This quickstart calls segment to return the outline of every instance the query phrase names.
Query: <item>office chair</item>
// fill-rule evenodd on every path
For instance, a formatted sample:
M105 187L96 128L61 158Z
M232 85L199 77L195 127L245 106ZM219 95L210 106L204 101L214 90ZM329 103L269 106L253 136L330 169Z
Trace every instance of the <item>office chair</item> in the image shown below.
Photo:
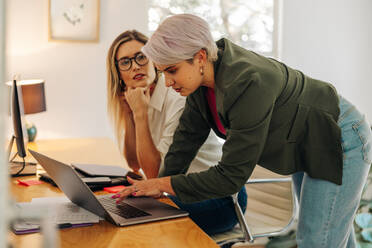
M244 215L238 203L237 193L232 196L236 213L240 224L230 231L211 236L221 248L229 247L238 242L246 242L253 243L255 239L262 237L271 237L280 235L286 233L292 226L297 215L298 208L295 193L293 186L291 177L285 177L274 173L257 165L250 179L247 181L245 186L248 194L247 203L247 208Z

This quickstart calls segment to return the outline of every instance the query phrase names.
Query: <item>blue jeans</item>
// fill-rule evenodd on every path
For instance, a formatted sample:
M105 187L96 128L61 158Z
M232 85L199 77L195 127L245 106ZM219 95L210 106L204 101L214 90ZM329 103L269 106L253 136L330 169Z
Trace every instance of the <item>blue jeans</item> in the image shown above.
M236 225L238 221L235 212L232 197L228 197L216 199L212 199L206 200L199 202L188 204L181 203L178 198L174 196L168 195L168 196L179 208L184 210L188 212L191 219L205 232L210 235L227 231L231 229ZM247 204L247 194L244 186L240 191L238 195L238 201L241 209L245 212Z
M372 159L371 145L372 141L371 130L369 125L365 118L353 105L340 96L340 115L338 124L341 129L342 145L344 157L343 162L343 170L342 185L337 185L330 182L309 177L306 173L300 172L292 175L300 208L298 228L296 240L299 248L313 247L320 248L338 248L344 247L351 248L356 247L355 232L354 234L353 223L355 214L359 205L363 187L366 181Z

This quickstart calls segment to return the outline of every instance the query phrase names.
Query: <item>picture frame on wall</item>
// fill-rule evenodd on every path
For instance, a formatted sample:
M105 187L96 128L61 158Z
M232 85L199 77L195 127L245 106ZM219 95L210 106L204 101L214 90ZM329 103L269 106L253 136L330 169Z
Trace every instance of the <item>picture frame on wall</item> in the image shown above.
M99 40L100 7L100 0L49 0L49 4L48 8L49 14L49 41L58 41L81 42L98 42Z

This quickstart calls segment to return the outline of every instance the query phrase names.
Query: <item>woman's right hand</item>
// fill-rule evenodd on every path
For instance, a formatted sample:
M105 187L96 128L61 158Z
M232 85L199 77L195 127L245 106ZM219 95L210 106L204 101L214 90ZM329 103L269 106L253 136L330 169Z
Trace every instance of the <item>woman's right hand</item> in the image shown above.
M140 87L134 88L129 86L125 92L126 101L133 112L133 117L140 116L141 116L141 120L143 115L147 115L149 102L150 102L150 93L149 95L150 90L148 88Z

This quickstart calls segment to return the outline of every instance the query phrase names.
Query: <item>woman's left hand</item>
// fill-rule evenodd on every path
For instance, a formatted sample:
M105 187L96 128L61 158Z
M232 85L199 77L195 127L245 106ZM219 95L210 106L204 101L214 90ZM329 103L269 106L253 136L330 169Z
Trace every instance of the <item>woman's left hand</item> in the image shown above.
M173 190L170 183L170 177L156 178L145 180L136 180L131 178L127 176L127 179L131 186L128 186L117 194L111 197L117 199L117 203L120 203L122 200L131 195L134 196L147 196L155 198L158 198L162 196L163 192L168 192L166 193L174 194Z

